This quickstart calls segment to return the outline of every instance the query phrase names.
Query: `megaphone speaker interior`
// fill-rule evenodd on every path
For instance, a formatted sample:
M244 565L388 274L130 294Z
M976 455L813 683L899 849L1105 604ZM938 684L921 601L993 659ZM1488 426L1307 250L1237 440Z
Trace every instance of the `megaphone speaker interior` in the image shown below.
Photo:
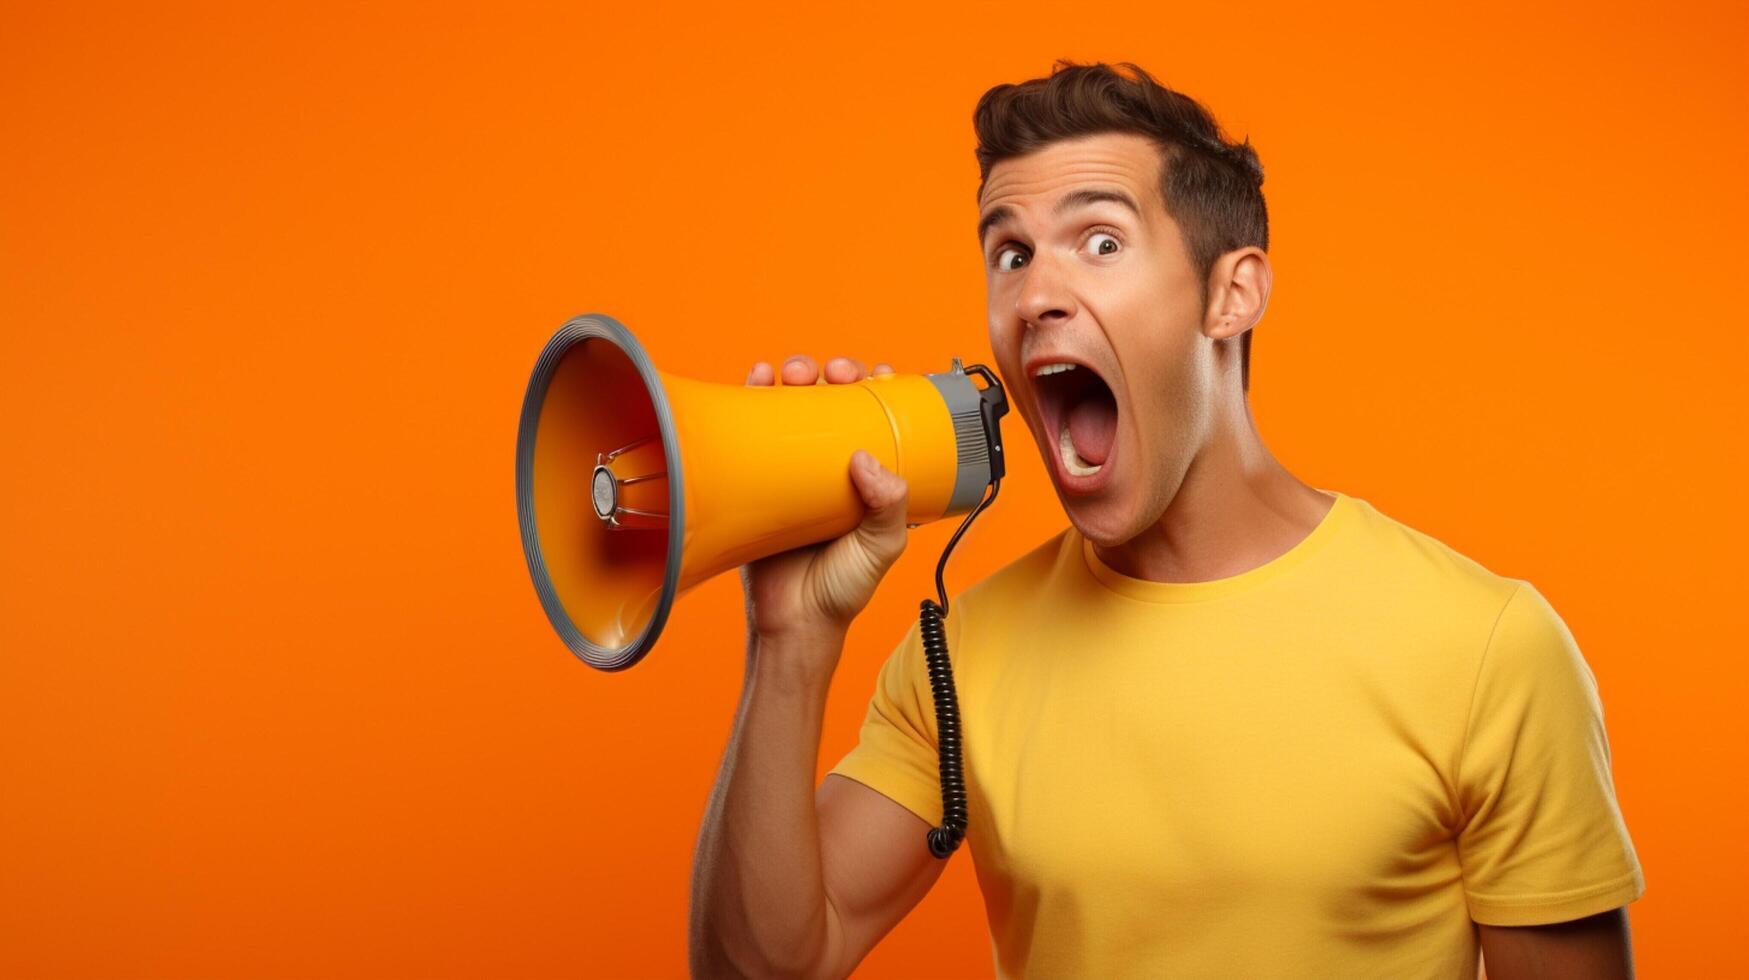
M525 559L545 613L570 650L593 667L615 671L633 665L655 645L677 596L709 577L763 556L840 536L857 526L865 509L849 475L849 458L860 447L909 481L908 523L913 526L975 510L1003 470L998 422L1007 405L995 375L979 365L931 374L883 374L845 385L765 386L703 382L659 372L631 333L609 315L589 314L570 319L546 344L531 375L522 407L516 454L516 498Z

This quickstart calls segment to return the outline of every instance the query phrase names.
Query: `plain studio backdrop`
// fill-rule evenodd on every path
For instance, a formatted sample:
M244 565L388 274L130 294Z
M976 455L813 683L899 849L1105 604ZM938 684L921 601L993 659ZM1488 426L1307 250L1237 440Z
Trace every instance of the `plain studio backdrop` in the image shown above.
M1546 594L1570 626L1601 684L1619 799L1649 883L1631 910L1638 962L1648 977L1749 971L1737 932L1744 870L1743 459L1749 16L1741 3L1365 6L1003 2L781 9L613 4L530 7L9 4L0 33L0 373L0 973L9 976L682 976L691 849L740 690L740 583L726 574L683 599L655 655L626 674L601 675L574 659L545 622L522 561L512 496L514 427L539 346L571 314L604 311L634 329L664 372L739 384L753 359L846 354L919 372L988 358L970 110L987 86L1046 74L1054 58L1135 62L1209 105L1234 139L1249 136L1266 166L1275 290L1254 342L1251 405L1268 445L1309 484L1346 491ZM952 522L924 528L851 635L826 717L821 771L853 743L877 666L911 623ZM935 891L862 966L864 977L991 974L990 946L968 854L959 854ZM956 592L1067 525L1023 423L1010 416L1011 480L957 551L948 578Z

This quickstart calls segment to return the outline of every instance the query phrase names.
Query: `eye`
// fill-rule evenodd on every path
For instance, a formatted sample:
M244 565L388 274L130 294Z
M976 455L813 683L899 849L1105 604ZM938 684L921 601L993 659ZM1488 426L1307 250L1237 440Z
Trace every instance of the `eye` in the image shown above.
M1096 255L1108 255L1117 253L1123 246L1116 236L1106 232L1095 232L1087 239L1093 247Z
M1026 255L1022 250L1012 247L1004 247L998 251L994 261L996 268L1003 271L1012 271L1025 263ZM1019 264L1009 264L1009 256L1019 260Z

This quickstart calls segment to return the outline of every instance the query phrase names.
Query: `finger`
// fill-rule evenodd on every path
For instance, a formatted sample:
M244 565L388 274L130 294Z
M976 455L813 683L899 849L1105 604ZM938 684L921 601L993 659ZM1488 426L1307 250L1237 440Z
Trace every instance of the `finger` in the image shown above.
M873 374L877 375L894 373L893 368L888 364L883 362L877 364L873 370Z
M815 384L819 375L818 367L811 357L804 355L793 355L785 361L780 371L781 383L785 385L808 385Z
M861 379L867 374L866 370L860 362L848 357L834 357L827 362L824 369L824 373L828 382L836 384L852 383Z
M888 565L903 551L906 541L906 523L908 504L908 484L901 476L885 467L871 454L859 449L852 457L852 478L867 508L862 521L856 530L870 550Z
M775 371L769 362L759 361L754 364L746 380L747 385L773 385L775 381Z

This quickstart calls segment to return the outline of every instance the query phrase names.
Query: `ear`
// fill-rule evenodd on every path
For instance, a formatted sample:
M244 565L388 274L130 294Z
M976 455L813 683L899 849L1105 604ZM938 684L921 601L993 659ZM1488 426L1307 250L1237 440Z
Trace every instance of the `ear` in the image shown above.
M1212 265L1208 287L1209 302L1202 331L1209 339L1220 340L1239 335L1253 326L1261 319L1270 294L1272 275L1266 252L1254 246L1247 246L1224 254Z

